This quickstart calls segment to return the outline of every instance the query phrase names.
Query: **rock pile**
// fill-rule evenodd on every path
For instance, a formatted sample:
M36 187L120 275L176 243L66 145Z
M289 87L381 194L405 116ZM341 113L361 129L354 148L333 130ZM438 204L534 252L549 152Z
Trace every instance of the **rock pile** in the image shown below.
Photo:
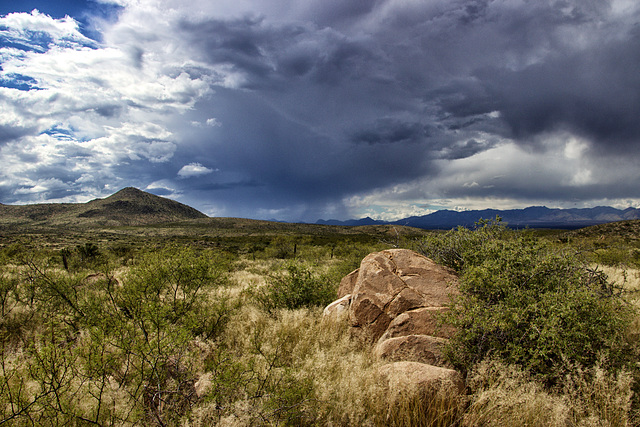
M402 249L392 249L370 254L364 258L359 268L343 278L338 291L339 299L325 308L324 317L337 319L347 316L355 331L367 334L374 342L374 354L381 360L388 362L379 369L382 377L386 379L391 390L399 391L417 387L424 390L430 390L446 388L458 393L462 392L464 385L461 375L447 364L442 352L443 347L455 331L453 327L439 323L438 315L446 311L451 296L458 293L458 278L452 271L413 251Z

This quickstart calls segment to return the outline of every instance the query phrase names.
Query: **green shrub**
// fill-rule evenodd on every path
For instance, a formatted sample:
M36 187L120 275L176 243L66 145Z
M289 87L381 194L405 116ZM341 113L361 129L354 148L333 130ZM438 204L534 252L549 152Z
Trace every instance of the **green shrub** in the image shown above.
M96 269L108 262L108 258L105 253L101 252L100 248L94 243L87 242L83 245L78 245L74 248L62 248L59 252L60 258L54 257L51 261L55 259L56 264L61 259L63 267L67 271L76 272L89 269Z
M634 355L626 338L626 333L635 312L621 297L620 290L610 283L602 272L589 270L576 253L557 253L549 242L526 233L507 234L500 223L483 223L475 231L461 229L445 234L438 245L432 245L442 254L452 254L449 264L460 271L460 296L454 300L447 318L459 330L449 343L448 356L457 368L465 371L489 356L520 366L550 385L558 382L576 366L593 367L601 357L609 364L603 368L618 369L632 361Z
M228 316L228 299L224 297L215 299L211 298L210 292L227 284L226 273L216 261L188 249L174 249L170 248L146 254L128 272L124 286L116 290L114 295L120 310L134 320L140 318L140 323L179 325L198 335L203 333L207 338L217 335L217 329L222 327L226 318L220 319L210 310L217 307Z
M600 248L593 251L591 258L598 264L609 266L635 266L638 262L638 253L623 247L608 247L604 248Z
M292 262L286 265L284 271L270 275L266 285L256 290L254 295L260 305L266 310L271 312L279 308L295 309L304 307L321 306L327 305L335 299L335 287L331 279L325 275L315 275L307 268L295 262Z
M296 257L297 251L297 243L295 238L288 236L280 235L273 238L268 246L265 250L270 257L281 259L293 258Z

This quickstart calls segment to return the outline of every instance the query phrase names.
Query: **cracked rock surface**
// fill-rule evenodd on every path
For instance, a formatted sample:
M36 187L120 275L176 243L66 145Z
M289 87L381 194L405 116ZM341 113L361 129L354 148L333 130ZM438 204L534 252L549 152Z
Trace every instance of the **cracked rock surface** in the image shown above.
M375 341L381 337L395 318L408 311L423 308L445 308L450 300L450 295L457 293L457 277L452 271L413 251L404 249L391 249L371 254L364 258L359 269L347 276L353 288L342 291L351 294L350 319L353 326L368 330ZM421 331L427 335L439 335L433 331Z

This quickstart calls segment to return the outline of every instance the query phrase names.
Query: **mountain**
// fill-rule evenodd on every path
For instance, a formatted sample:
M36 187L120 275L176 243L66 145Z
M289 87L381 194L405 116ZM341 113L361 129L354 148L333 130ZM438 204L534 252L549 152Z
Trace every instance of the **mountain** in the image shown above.
M139 225L180 221L190 219L206 218L206 215L193 208L173 200L151 194L132 187L127 187L104 199L97 199L84 204L88 209L78 214L78 218L97 218L103 220L115 221L127 225Z
M179 202L148 193L132 187L127 187L104 199L97 199L84 203L69 203L21 205L8 205L0 204L0 224L15 226L74 226L93 225L114 226L137 225L147 225L171 222L176 222L190 219L207 218L205 214Z
M426 229L450 229L459 226L472 227L479 219L492 219L499 215L505 224L513 228L551 228L574 229L594 225L627 220L640 219L640 209L632 208L621 210L610 207L602 207L575 209L551 209L540 205L523 209L501 210L492 209L465 211L442 210L423 216L414 216L391 222L375 221L378 224L388 224L401 225ZM370 217L362 220L336 221L318 221L318 223L330 223L334 225L355 225L359 221L373 221Z

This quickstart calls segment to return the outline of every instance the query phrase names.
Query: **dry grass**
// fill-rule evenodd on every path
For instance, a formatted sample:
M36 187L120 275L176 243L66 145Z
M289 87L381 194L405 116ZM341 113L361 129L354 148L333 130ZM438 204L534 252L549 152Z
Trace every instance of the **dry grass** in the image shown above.
M632 379L630 374L622 372L617 375L609 375L599 365L588 371L577 369L566 381L561 390L554 392L546 391L544 387L518 368L493 361L487 361L478 365L468 379L468 385L474 392L468 409L464 417L463 426L624 426L634 425L630 418L632 393L631 389Z
M627 300L634 304L637 309L640 310L640 270L634 269L625 269L620 267L606 266L598 266L597 268L605 273L611 282L621 287L627 292ZM632 339L640 340L640 314L629 327L628 333Z
M384 396L377 374L377 364L368 348L352 339L346 323L323 322L321 309L280 310L274 318L250 304L244 304L228 327L224 345L233 349L238 362L255 369L257 377L290 380L292 387L310 384L312 392L301 402L297 410L304 415L307 422L331 425L379 425L378 420L383 416ZM202 426L214 420L221 425L263 425L278 424L272 415L265 410L265 398L245 393L221 412L217 402L206 402L195 408L189 425Z
M250 300L245 300L227 330L226 345L239 351L247 361L258 342L262 345L261 352L268 355L279 354L280 361L301 381L312 380L313 395L300 410L308 414L314 425L348 426L385 425L401 426L418 425L451 425L453 419L460 414L460 399L438 394L427 399L420 395L409 395L392 402L378 372L381 362L376 360L366 339L353 336L347 319L322 320L322 309L280 310L275 315L269 315L252 304ZM252 262L246 261L244 270L235 272L233 276L240 290L264 284L265 276L281 266L281 262L260 260ZM234 402L232 410L218 421L222 425L249 425L256 422L256 399L246 399ZM193 420L193 425L205 425L202 420L211 419L213 410L210 403L196 409L199 421Z
M236 362L254 368L258 377L266 378L270 376L292 381L291 387L309 385L311 391L296 409L306 417L299 424L342 426L408 425L402 418L407 410L415 414L409 419L416 419L416 413L423 409L420 399L412 397L402 402L405 407L390 406L385 389L378 373L380 363L373 356L369 344L352 336L347 319L339 321L322 320L322 308L291 310L279 310L274 314L265 313L253 303L244 290L264 284L266 275L281 267L281 262L259 260L252 262L244 260L244 268L232 275L237 287L230 290L231 294L243 298L242 304L227 328L222 344L233 351ZM201 426L213 424L232 426L261 425L275 425L281 422L265 410L265 397L258 398L250 393L247 386L247 391L221 410L218 402L208 401L206 397L195 407L187 426ZM203 384L211 379L205 378Z
M387 409L388 414L383 425L397 427L411 427L415 426L424 427L446 427L460 425L464 412L467 401L466 396L462 396L451 393L450 389L442 389L431 395L414 394L410 395L404 395Z
M538 384L530 379L526 374L515 367L503 365L499 363L485 362L477 366L468 379L468 385L475 392L471 397L471 402L464 419L464 426L471 426L481 425L492 426L564 426L568 411L562 399L549 394Z

